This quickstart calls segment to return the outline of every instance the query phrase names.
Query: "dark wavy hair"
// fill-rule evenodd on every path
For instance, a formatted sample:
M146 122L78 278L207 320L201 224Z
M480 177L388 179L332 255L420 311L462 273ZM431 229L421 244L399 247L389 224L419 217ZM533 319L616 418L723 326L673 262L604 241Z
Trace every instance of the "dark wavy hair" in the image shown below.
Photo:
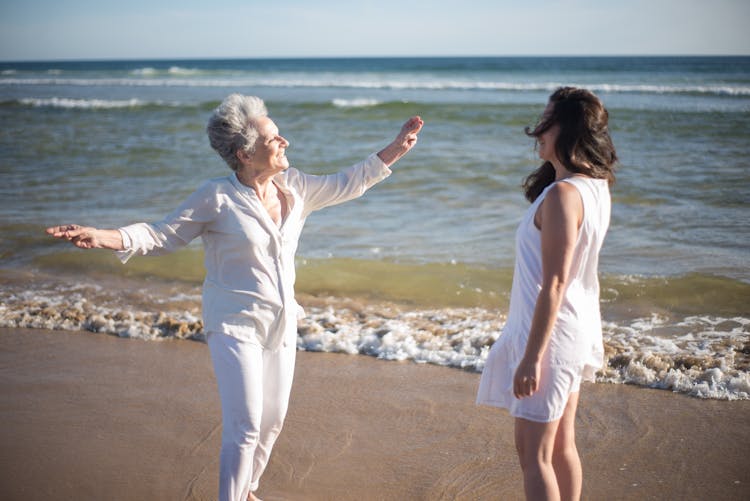
M608 130L608 112L597 96L587 90L573 87L560 87L548 98L551 105L550 112L545 114L534 128L526 127L525 132L528 136L537 138L555 124L559 125L560 129L555 148L557 158L569 171L600 179L606 179L611 186L615 181L615 165L618 159ZM555 171L551 162L546 162L524 179L522 186L527 199L532 202L541 194L543 190L555 180Z

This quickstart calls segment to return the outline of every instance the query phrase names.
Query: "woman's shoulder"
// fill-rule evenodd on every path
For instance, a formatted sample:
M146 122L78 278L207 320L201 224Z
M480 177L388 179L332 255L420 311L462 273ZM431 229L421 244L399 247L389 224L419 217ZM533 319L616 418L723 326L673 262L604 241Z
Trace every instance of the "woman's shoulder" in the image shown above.
M305 185L306 179L309 175L293 167L290 167L280 174L279 177L282 181L283 185L287 188L293 188L298 191Z
M546 191L544 200L554 205L561 205L578 204L581 200L581 190L579 184L574 182L569 182L569 178L553 182Z
M579 189L585 188L592 189L597 189L603 187L608 188L608 180L582 175L574 175L555 182L554 184L565 184L573 186Z
M231 179L235 174L229 174L231 175L212 178L203 181L194 191L190 198L202 200L207 203L210 200L219 198L225 195L236 191L234 187Z
M305 176L306 174L294 167L289 167L283 172L279 175L287 182L289 182L300 178Z
M200 185L198 189L207 189L230 185L233 183L231 178L235 176L233 172L232 174L222 176L218 176L203 180Z
M559 207L561 210L570 209L577 211L582 211L586 219L595 217L594 214L608 214L611 203L611 196L609 190L609 184L607 180L585 176L572 176L555 183L559 202Z
M570 190L577 190L582 197L590 196L599 197L604 193L609 193L609 184L607 180L603 179L580 175L576 175L560 180L555 183L557 185L561 185Z

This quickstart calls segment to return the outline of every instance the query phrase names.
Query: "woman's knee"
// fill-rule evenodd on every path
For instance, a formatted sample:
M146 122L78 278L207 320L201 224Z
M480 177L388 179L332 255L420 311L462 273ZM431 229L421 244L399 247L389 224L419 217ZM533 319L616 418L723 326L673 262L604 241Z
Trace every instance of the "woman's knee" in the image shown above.
M554 451L555 456L560 457L566 457L571 454L577 454L575 430L575 420L578 398L578 393L573 393L570 397L563 416L560 422L555 436Z
M276 437L280 434L283 427L285 417L285 413L278 413L271 416L264 415L263 427L262 425L260 440L265 443L275 441Z
M226 417L223 421L222 442L245 446L257 444L260 434L260 428L256 419L251 416L244 416L234 415L236 416Z
M515 444L521 467L525 469L536 467L540 467L551 464L554 450L554 439L557 423L537 423L521 419L517 419L516 423Z

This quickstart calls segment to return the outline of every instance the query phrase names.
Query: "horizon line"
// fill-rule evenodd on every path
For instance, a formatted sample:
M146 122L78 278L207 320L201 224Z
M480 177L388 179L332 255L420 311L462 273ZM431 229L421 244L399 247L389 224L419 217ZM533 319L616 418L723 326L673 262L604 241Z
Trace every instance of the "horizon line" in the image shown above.
M0 59L0 64L27 63L67 63L90 62L125 62L148 61L188 61L233 60L315 60L378 59L456 59L531 58L559 59L570 58L698 58L706 57L727 58L737 58L750 57L750 53L746 54L731 54L721 53L701 54L697 53L653 54L634 54L535 54L481 55L344 55L316 56L201 56L195 57L181 56L169 57L165 56L151 57L118 57L106 58L102 57L82 58L60 58Z

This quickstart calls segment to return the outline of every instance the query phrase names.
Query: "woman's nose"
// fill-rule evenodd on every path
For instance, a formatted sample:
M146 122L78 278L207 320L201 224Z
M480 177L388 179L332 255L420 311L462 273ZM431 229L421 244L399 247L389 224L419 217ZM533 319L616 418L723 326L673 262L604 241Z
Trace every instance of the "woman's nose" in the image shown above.
M281 136L279 136L282 141L282 143L285 148L289 146L290 144L290 143L285 137Z

